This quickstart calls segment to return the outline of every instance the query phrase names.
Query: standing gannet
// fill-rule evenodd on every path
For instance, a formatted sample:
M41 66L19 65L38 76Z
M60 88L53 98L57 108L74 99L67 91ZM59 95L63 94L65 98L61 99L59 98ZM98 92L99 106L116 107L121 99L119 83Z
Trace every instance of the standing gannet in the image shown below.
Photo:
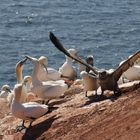
M40 64L38 75L38 76L41 81L49 81L53 80L54 81L62 79L61 78L61 73L58 71L52 68L48 68L48 61L46 57L44 56L42 56L38 59Z
M17 84L24 82L23 81L23 72L22 74L23 70L23 65L27 60L27 58L23 58L25 59L19 61L16 65L15 71L16 71ZM20 103L22 103L26 102L27 94L27 90L28 90L25 85L24 85L22 89L22 93L20 99Z
M24 84L22 90L22 94L21 92L22 96L20 98L20 103L28 102L27 101L27 99L29 95L28 92L30 92L32 83L32 79L31 76L25 76L22 82L24 81ZM7 96L8 106L10 107L12 103L13 97L14 99L14 94L12 90L11 93Z
M21 103L20 104L20 100L22 92L23 84L16 84L14 88L14 98L12 102L11 109L11 111L14 116L23 120L22 126L20 127L22 127L21 130L24 128L27 128L24 125L24 121L27 120L31 121L30 122L29 128L30 127L33 121L38 118L42 116L48 112L48 107L47 105L43 105L35 102Z
M80 74L80 75L82 79L83 86L84 88L86 98L87 96L87 92L89 91L93 91L94 89L97 96L97 90L99 86L99 83L98 78L93 76L92 73L87 73L86 71L82 71Z
M55 98L57 98L63 95L66 90L68 89L68 85L66 84L65 84L64 80L52 81L46 81L44 82L39 80L38 73L40 65L39 60L35 58L28 56L25 57L30 60L32 62L33 66L32 81L32 87L31 91L37 95L38 97L44 99L42 100L47 100L45 99L49 100Z
M68 56L64 56L66 57L66 61L65 62L59 69L59 71L62 75L62 77L65 77L73 80L77 77L77 73L73 66L72 65L73 60L69 57ZM69 49L68 51L73 57L77 57L77 53L75 49Z

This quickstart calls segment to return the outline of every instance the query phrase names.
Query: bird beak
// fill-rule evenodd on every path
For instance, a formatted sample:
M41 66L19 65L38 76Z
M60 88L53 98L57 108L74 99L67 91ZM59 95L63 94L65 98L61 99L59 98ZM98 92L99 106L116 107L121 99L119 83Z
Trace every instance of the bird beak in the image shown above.
M21 67L27 60L27 58L22 59L24 60L19 61L16 65L16 67L20 67L19 66Z
M26 56L22 61L22 63L25 63L27 60Z
M48 72L47 67L46 65L42 64L46 71Z
M27 58L25 58L19 62L22 66L27 60Z
M27 81L23 81L23 83L22 84L26 86Z
M12 91L9 89L6 90L11 93Z
M25 58L31 61L33 61L33 58L27 55L26 54Z

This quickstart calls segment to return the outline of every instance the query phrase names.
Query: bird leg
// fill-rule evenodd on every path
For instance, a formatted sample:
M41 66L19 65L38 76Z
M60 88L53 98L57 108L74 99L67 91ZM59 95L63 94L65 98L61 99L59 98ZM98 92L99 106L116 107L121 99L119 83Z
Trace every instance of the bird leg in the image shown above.
M114 89L114 95L118 97L119 96L121 95L121 92L119 88L118 87L115 91Z
M49 105L48 104L50 100L46 100L48 101L45 101L45 105Z
M98 95L97 94L97 90L95 90L95 94L96 98Z
M116 84L113 91L114 91L114 95L116 96L120 96L121 94L121 90L119 88L117 82Z
M87 95L87 90L85 93L85 97L89 97Z
M103 96L104 92L103 88L102 90L101 88L101 95L99 96Z
M42 104L45 104L45 100L42 100Z
M25 120L23 120L21 125L20 125L16 128L15 132L19 132L23 130L24 129L26 129L25 124L24 126Z
M122 82L125 83L124 77L122 77Z
M48 105L48 104L50 100L45 101L47 100L42 100L42 104Z
M33 121L31 121L29 125L28 130L32 125Z

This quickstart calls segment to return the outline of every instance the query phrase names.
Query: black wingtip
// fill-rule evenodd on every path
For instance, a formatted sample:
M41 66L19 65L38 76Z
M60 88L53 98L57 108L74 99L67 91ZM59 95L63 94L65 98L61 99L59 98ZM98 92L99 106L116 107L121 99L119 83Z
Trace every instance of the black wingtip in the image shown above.
M51 41L57 40L56 39L55 35L51 32L49 32L49 37Z
M49 35L50 39L53 35L53 34L50 30Z

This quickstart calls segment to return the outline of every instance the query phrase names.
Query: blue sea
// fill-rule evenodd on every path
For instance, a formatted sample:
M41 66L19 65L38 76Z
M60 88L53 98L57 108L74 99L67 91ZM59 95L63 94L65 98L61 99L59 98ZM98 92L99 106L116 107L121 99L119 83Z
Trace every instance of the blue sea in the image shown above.
M112 68L116 68L120 62L140 49L140 0L22 0L24 1L16 0L0 0L0 87L4 84L9 84L12 88L16 82L15 69L15 64L25 56L23 55L29 55L37 58L43 55L48 57L49 62L49 66L57 69L64 63L65 57L63 53L56 49L49 39L49 32L51 31L60 39L63 44L67 49L72 48L76 49L80 57L84 59L87 55L92 54L94 58L95 67L108 69ZM32 69L32 65L28 62L25 66L23 71L24 75L31 74Z

